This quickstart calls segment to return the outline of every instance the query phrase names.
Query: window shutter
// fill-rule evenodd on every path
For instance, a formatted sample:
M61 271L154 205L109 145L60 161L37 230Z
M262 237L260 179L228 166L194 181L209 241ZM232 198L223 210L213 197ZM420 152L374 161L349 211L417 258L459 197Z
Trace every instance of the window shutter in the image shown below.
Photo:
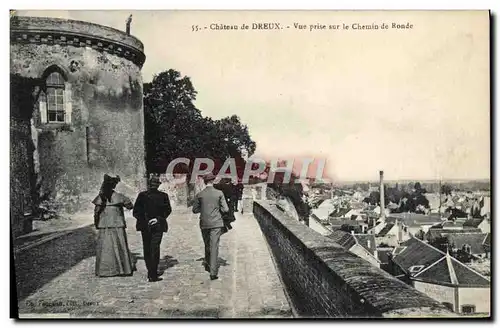
M39 104L40 122L43 124L47 123L47 102L45 93L42 91L39 97Z
M72 112L72 99L71 84L67 83L65 83L64 99L65 113L65 123L67 124L71 124Z

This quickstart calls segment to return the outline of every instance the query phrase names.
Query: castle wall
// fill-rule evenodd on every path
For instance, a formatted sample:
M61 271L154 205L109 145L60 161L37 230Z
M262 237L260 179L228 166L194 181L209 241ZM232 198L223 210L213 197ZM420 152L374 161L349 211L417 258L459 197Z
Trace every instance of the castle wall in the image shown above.
M37 101L33 109L32 137L36 147L35 166L42 181L42 191L67 203L76 202L70 211L79 210L79 206L89 203L98 191L104 173L114 173L120 175L124 183L138 190L145 187L146 177L145 163L143 97L141 70L143 60L137 60L137 53L142 54L142 43L120 31L83 22L71 22L41 18L19 17L15 24L11 22L11 34L10 59L11 73L24 77L43 78L47 69L52 68L62 73L66 81L64 94L69 121L62 123L47 123L42 114L43 104ZM74 31L93 33L86 36L72 37ZM116 38L114 40L99 41L99 36ZM48 27L56 31L44 33ZM110 51L114 46L120 50Z

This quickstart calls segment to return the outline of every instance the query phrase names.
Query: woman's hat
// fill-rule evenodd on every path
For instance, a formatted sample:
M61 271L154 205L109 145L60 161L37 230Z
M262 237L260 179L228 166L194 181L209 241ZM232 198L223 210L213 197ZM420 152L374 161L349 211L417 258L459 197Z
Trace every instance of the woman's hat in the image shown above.
M104 174L104 177L103 182L106 184L118 184L121 180L119 176L120 175L116 175Z

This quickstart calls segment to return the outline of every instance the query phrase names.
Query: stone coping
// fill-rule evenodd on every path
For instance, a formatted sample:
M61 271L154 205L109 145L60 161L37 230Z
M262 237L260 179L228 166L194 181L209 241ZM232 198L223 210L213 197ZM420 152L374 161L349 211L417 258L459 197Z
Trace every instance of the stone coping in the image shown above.
M456 315L441 304L389 274L346 250L332 240L320 234L287 215L280 210L271 201L254 201L254 215L264 215L271 218L277 229L281 229L293 242L302 246L304 251L304 256L310 260L328 268L332 275L346 284L351 293L359 297L355 302L365 303L372 307L384 317L455 317Z
M91 47L98 50L104 51L124 57L132 61L141 68L145 60L144 49L143 43L135 37L117 29L92 23L82 21L43 17L13 16L10 21L11 37L11 42L69 45L79 47Z

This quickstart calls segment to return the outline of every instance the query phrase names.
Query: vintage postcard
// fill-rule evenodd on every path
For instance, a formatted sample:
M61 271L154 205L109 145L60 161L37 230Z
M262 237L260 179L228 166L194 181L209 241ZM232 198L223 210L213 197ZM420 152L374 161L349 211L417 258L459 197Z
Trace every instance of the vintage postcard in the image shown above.
M240 319L355 318L491 318L491 270L490 11L195 11L169 10L72 11L10 10L10 206L13 312L15 318L158 318L236 318Z

